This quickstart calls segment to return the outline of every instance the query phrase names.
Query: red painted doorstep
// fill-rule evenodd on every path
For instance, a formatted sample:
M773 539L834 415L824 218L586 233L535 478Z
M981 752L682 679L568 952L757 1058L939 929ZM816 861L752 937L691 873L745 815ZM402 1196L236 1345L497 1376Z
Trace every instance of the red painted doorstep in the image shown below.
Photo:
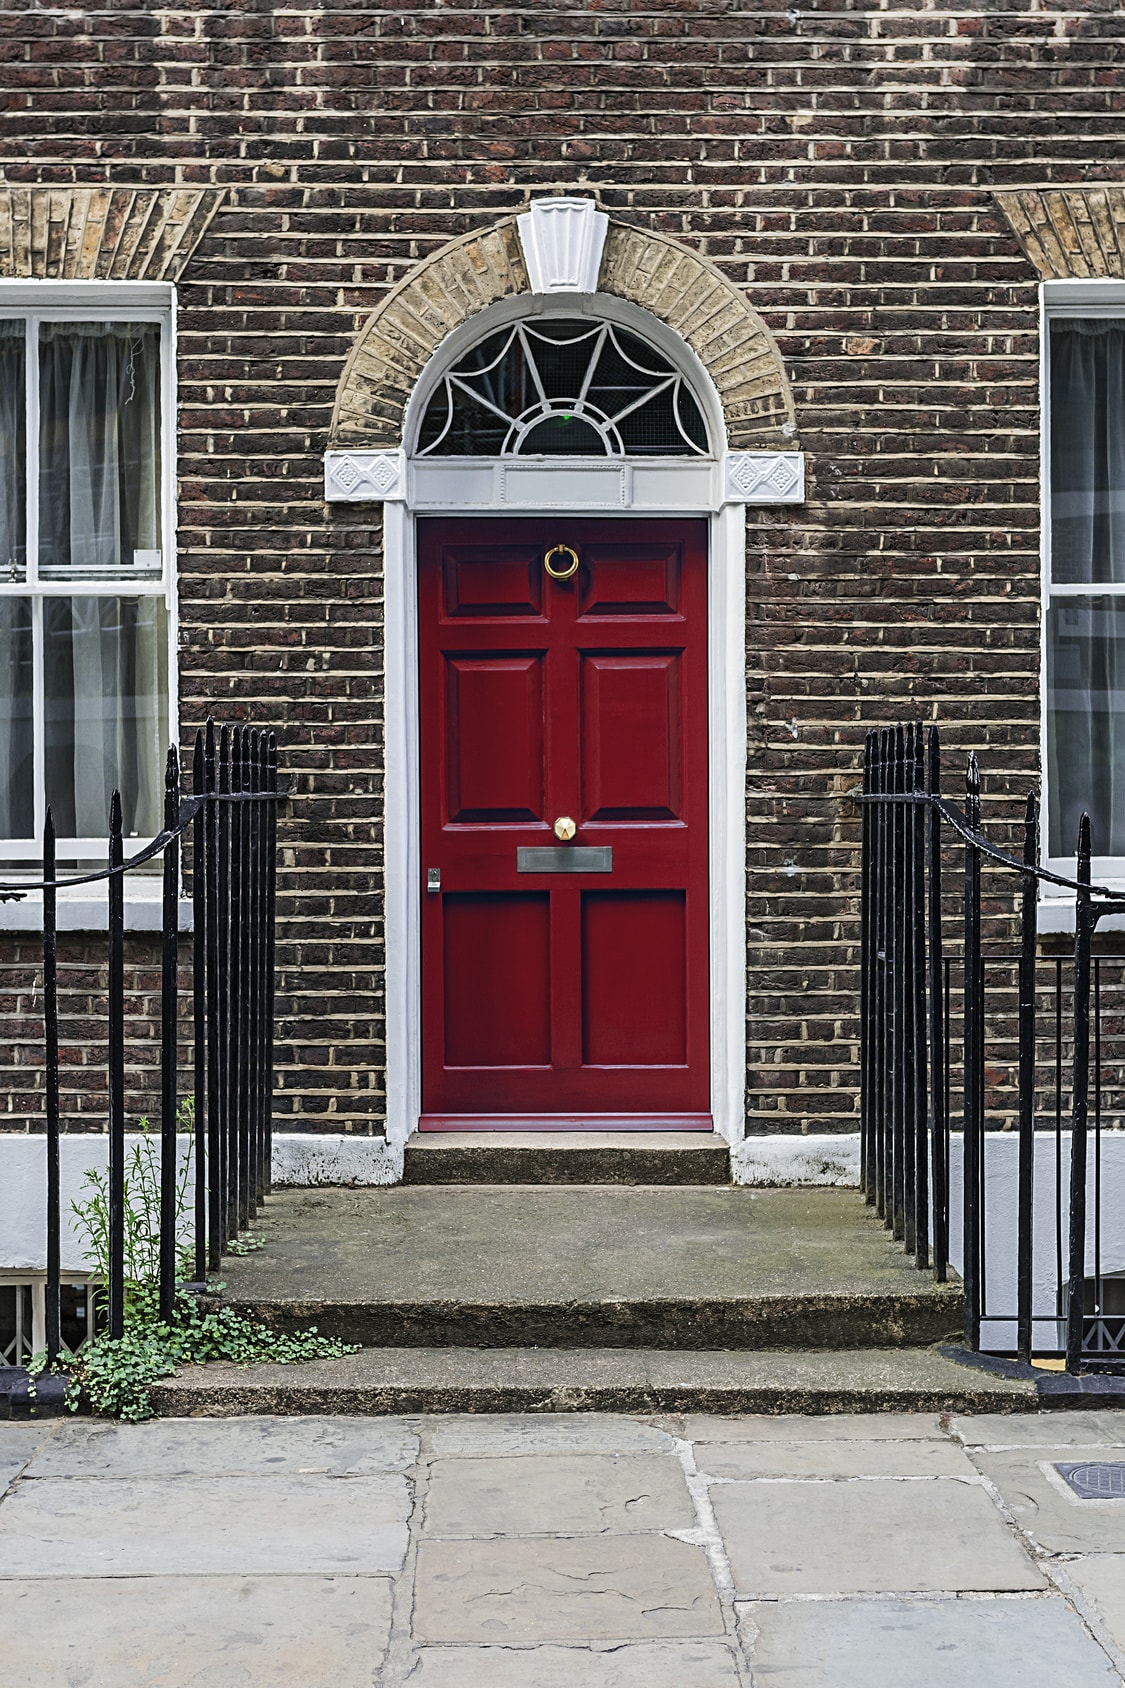
M422 1113L418 1128L422 1132L468 1132L488 1130L513 1132L544 1131L570 1132L579 1131L602 1132L714 1132L711 1114L657 1115L627 1114L474 1115L470 1114L443 1115Z

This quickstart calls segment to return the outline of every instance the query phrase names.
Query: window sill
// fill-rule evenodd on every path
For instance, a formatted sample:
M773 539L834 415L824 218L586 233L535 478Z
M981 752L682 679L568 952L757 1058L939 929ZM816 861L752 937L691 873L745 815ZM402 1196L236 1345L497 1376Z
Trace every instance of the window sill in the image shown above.
M1037 913L1037 931L1039 936L1064 935L1073 935L1075 931L1075 901L1062 898L1050 898L1039 901ZM1125 914L1106 915L1099 921L1096 929L1098 934L1125 932Z
M57 901L57 930L61 933L105 933L108 928L107 898L104 893L100 896L59 895ZM18 901L0 903L0 933L42 933L42 895L35 892ZM162 902L159 896L131 893L127 888L124 909L124 923L126 932L160 932L162 928ZM178 931L189 934L193 928L193 906L190 900L180 898L178 905Z

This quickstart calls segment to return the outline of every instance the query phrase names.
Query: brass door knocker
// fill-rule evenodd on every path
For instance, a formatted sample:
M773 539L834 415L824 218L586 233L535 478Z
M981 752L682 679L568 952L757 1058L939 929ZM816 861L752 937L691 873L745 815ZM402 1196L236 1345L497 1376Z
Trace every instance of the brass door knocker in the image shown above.
M580 566L578 554L571 547L560 544L548 550L543 559L544 570L553 580L564 581L574 577ZM563 568L552 567L552 557L561 556L568 560Z

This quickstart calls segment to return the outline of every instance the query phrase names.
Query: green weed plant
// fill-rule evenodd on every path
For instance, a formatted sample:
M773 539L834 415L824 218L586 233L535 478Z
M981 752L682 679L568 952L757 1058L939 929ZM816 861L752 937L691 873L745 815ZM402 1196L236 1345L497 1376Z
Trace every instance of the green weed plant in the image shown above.
M207 1308L183 1288L177 1290L172 1322L161 1320L159 1307L160 1140L141 1119L141 1139L130 1148L125 1165L124 1333L116 1340L98 1325L77 1353L64 1356L61 1368L68 1376L67 1405L76 1412L83 1405L97 1415L135 1422L155 1416L151 1387L182 1365L224 1360L243 1365L262 1362L285 1363L344 1356L356 1347L318 1334L315 1327L288 1336L229 1307ZM109 1193L107 1173L96 1168L85 1173L83 1197L71 1204L75 1227L85 1243L85 1256L95 1283L104 1287L109 1277ZM190 1151L176 1166L176 1227L178 1264L183 1275L192 1271L191 1231L187 1205L193 1162ZM178 1109L178 1127L193 1140L194 1107L190 1097ZM245 1253L262 1245L259 1239L246 1238L230 1252ZM46 1369L46 1355L37 1355L28 1368L34 1375ZM104 1290L98 1289L96 1300L104 1307Z

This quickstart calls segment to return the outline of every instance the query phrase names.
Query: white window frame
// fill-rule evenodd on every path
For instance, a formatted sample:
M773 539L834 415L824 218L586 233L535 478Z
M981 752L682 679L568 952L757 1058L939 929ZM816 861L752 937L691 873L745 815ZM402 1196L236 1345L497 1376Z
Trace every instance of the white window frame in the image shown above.
M174 286L165 283L80 281L68 282L0 280L0 317L28 322L26 475L28 492L27 553L25 579L15 583L0 578L0 596L30 599L32 606L33 650L33 714L35 725L34 799L34 840L0 840L0 846L9 861L26 860L31 868L40 860L45 812L43 619L42 606L46 597L157 597L165 603L167 624L168 730L170 741L178 734L178 612L176 591L176 298ZM80 581L38 579L38 362L31 354L33 326L40 321L69 321L131 321L156 323L160 328L162 566L159 574L135 580L119 577ZM60 869L75 858L98 859L106 852L106 837L58 839ZM37 909L9 903L0 915L3 927L22 926L37 919ZM129 838L127 853L143 848L150 838ZM22 918L11 919L11 909L19 909ZM73 926L73 921L60 919L60 925ZM82 924L102 925L105 918Z
M1049 699L1047 677L1048 620L1052 600L1097 596L1125 598L1125 583L1054 585L1051 576L1051 463L1050 324L1062 318L1120 318L1125 325L1125 281L1110 279L1053 281L1040 283L1041 547L1041 618L1040 657L1042 837L1048 841L1052 795L1049 785L1048 738ZM1094 881L1125 891L1125 856L1094 856L1091 873ZM1070 903L1068 922L1040 921L1043 930L1073 930L1073 894L1059 888L1040 884L1044 901ZM1076 870L1076 855L1043 858L1050 870L1073 877ZM1119 923L1103 921L1103 930Z

